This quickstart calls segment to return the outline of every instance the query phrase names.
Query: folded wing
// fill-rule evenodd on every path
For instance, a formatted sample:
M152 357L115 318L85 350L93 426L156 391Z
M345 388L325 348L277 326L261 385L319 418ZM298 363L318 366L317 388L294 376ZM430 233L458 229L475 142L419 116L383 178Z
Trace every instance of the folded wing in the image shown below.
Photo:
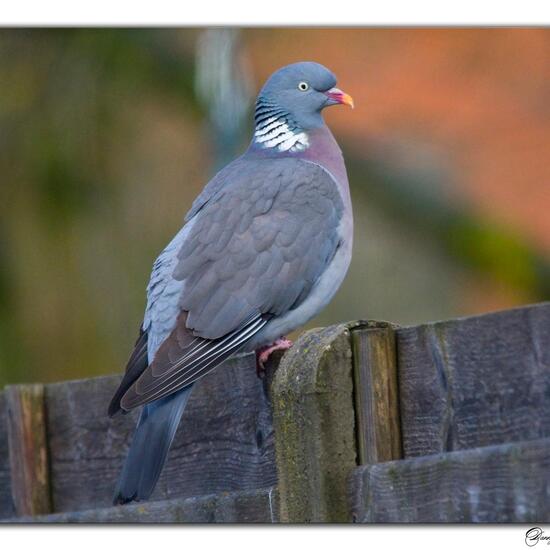
M262 329L273 318L283 315L302 303L335 254L340 238L338 229L343 210L343 204L334 180L326 171L314 164L290 158L256 161L237 160L215 177L215 185L209 184L192 209L192 225L177 254L178 260L172 276L182 282L178 316L173 330L159 348L153 360L136 379L123 381L126 389L120 399L120 408L127 410L170 394L192 383L216 367Z

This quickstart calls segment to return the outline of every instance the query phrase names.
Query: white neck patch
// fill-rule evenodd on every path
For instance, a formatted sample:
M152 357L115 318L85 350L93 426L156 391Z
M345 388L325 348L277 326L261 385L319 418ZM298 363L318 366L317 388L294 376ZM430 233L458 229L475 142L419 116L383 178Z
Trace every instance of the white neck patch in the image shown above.
M309 147L309 142L307 134L299 128L292 126L284 115L279 116L273 116L261 121L256 127L254 135L254 141L265 148L276 148L282 152L289 151L293 152L302 151Z

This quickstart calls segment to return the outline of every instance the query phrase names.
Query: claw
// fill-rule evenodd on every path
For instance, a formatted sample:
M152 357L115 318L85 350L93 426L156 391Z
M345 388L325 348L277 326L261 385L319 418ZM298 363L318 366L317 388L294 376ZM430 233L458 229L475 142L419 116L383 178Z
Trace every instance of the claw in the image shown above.
M288 350L294 343L284 337L280 337L282 338L277 339L273 344L259 348L256 352L256 371L259 378L262 378L264 374L266 364L270 356L274 351L279 350Z

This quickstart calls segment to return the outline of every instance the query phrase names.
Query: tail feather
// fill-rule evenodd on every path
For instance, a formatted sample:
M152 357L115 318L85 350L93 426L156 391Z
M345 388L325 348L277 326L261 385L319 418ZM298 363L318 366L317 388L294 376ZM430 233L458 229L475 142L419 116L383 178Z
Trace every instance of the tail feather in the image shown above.
M159 477L185 407L192 391L192 386L188 386L182 390L144 406L142 410L126 460L115 491L114 504L123 504L133 501L145 500L149 498L154 489Z

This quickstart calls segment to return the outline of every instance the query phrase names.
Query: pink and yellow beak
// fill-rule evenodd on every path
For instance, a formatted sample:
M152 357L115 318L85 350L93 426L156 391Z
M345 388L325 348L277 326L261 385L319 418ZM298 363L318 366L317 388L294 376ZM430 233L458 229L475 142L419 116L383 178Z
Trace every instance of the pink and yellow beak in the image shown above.
M330 99L330 105L341 104L347 105L353 109L354 107L354 102L352 97L348 94L337 88L332 88L324 94Z

